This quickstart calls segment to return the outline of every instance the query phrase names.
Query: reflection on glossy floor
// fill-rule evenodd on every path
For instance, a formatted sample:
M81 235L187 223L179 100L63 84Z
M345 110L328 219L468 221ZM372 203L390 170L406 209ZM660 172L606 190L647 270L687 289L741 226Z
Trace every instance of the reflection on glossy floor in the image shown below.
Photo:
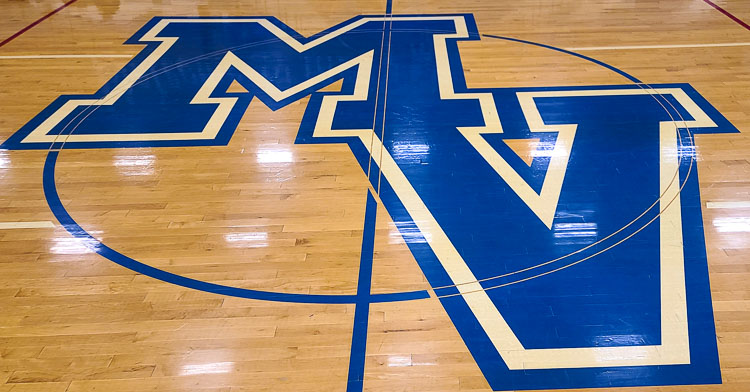
M0 193L0 391L466 391L598 388L621 391L746 391L750 389L750 140L750 6L745 1L669 0L654 2L314 1L212 1L27 0L0 4Z

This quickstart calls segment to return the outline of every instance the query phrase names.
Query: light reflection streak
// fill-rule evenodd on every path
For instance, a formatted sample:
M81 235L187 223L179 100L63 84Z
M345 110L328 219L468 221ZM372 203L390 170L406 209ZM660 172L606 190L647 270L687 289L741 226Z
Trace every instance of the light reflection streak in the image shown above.
M49 248L51 253L60 254L80 254L93 253L95 248L97 248L101 244L96 240L88 238L62 237L60 238L52 238L53 245Z
M402 239L407 243L429 243L431 240L431 233L422 233L416 225L412 222L394 222L389 234L389 243L392 244L400 243Z
M0 153L0 168L9 168L11 165L11 161L8 155L4 153Z
M531 152L531 156L535 158L538 157L568 156L569 152L564 148L559 146L555 149L555 143L551 142L539 142L535 144L536 149Z
M553 226L553 235L556 245L571 245L590 244L596 241L598 235L597 224L592 222L590 223L555 223Z
M231 372L234 366L234 362L212 362L214 363L199 364L195 364L183 365L181 370L180 375L184 376L188 375L207 374L220 374L227 373Z
M410 161L419 162L423 161L429 155L430 149L429 145L412 141L406 142L395 142L392 147L392 157L397 161L402 161L406 160Z
M412 363L411 356L389 356L388 358L388 362L387 366L390 367L403 367L412 366Z
M258 152L256 158L258 163L289 163L294 162L294 158L293 153L289 150L280 150L262 150Z
M573 238L588 237L597 237L597 223L556 223L553 225L554 237L557 238L568 238L575 237Z
M224 235L224 240L232 246L235 247L268 247L268 232L236 232L234 233L229 233Z
M121 175L126 176L151 175L155 175L155 163L156 159L155 155L118 155L114 157L113 163Z
M718 232L750 232L750 217L724 217L720 218L713 219L713 224L716 228Z
M693 157L693 158L697 157L697 153L696 148L694 145L682 145L678 147L677 157L689 158Z

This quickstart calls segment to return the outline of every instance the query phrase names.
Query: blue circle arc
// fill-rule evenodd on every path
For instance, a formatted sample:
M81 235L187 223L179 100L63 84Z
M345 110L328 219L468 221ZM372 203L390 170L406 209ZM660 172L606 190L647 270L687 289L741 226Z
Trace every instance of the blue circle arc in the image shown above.
M520 39L486 34L482 34L483 37L498 39L515 42L532 45L556 51L577 57L601 66L621 75L636 84L643 84L643 82L631 75L611 65L587 56L568 50L548 45Z
M55 180L55 170L59 151L50 151L46 159L43 172L43 187L46 200L53 214L60 223L72 236L81 240L86 247L117 264L139 273L162 281L192 289L228 296L269 301L296 303L327 304L354 304L364 300L357 295L323 295L284 293L239 288L206 282L171 273L140 262L125 255L107 246L90 234L76 222L62 204L57 191ZM375 294L368 295L365 301L373 303L405 301L429 298L429 293L423 289L419 291Z
M162 270L140 262L120 253L104 244L89 233L78 224L67 211L60 200L55 181L55 170L59 151L49 151L45 163L43 173L43 188L48 205L55 217L65 229L74 237L82 240L85 246L100 255L119 265L149 277L169 283L192 289L228 296L251 299L292 303L325 304L355 304L364 301L372 303L407 301L430 298L430 293L424 290L390 293L371 294L365 298L355 295L324 295L285 293L246 289L207 282L189 278ZM571 55L599 65L615 72L635 83L642 84L640 80L625 72L615 67L590 57L564 49L539 43L513 38L486 34L482 34L483 37L499 39L537 46Z

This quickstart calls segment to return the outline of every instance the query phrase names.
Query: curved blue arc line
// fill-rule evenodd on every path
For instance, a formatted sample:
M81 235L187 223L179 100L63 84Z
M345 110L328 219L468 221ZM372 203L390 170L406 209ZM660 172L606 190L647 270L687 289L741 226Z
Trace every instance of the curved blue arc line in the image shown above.
M74 237L82 240L86 247L117 264L141 274L169 283L193 289L217 294L250 299L296 303L335 304L353 304L358 302L358 295L324 295L302 294L271 292L233 287L196 280L162 270L148 265L126 256L107 246L90 234L77 223L63 206L56 188L55 179L55 168L59 151L50 151L47 156L43 171L43 187L46 200L53 214L63 227ZM429 294L426 290L417 291L377 294L373 294L368 297L368 302L373 303L404 301L429 298Z
M487 34L481 34L484 37L499 39L516 42L533 45L553 50L574 56L588 61L604 67L617 73L635 83L640 84L643 82L627 73L611 65L595 59L572 51L548 45L525 40L515 38L499 36Z

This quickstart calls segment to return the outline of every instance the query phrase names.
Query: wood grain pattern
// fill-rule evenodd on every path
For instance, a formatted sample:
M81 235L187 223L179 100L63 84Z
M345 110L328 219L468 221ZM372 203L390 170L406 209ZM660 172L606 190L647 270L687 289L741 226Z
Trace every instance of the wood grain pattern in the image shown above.
M94 254L57 224L54 228L0 230L0 392L167 391L233 392L248 391L344 391L346 386L354 305L305 305L273 303L222 296L178 287L137 274ZM61 151L56 177L62 201L82 226L113 248L136 259L174 273L210 282L290 293L355 294L368 181L346 145L294 145L294 140L307 99L274 112L257 101L251 104L228 147L77 150ZM701 193L723 385L683 387L621 388L616 391L698 391L745 392L750 385L750 230L722 230L727 219L750 219L750 208L705 208L707 202L750 201L750 46L592 51L586 54L625 70L648 83L690 83L744 133L737 135L701 135L697 137ZM509 36L564 47L750 42L750 33L701 1L667 0L643 3L614 0L583 2L394 1L394 13L474 13L481 33ZM274 15L302 34L312 34L359 14L382 14L384 1L289 1L81 0L3 47L0 55L77 54L136 54L140 47L120 44L153 16ZM367 391L487 391L490 387L437 299L371 305L364 386ZM0 59L0 140L4 140L60 94L92 94L127 62L128 58L86 59ZM624 78L590 63L541 48L485 39L459 43L468 87L624 84ZM56 221L46 205L41 180L45 151L0 151L0 221ZM427 289L427 282L388 214L380 205L376 228L372 291L376 293ZM0 4L0 38L10 35L62 4L58 1L6 1ZM750 20L750 2L734 0L720 4L745 22Z

